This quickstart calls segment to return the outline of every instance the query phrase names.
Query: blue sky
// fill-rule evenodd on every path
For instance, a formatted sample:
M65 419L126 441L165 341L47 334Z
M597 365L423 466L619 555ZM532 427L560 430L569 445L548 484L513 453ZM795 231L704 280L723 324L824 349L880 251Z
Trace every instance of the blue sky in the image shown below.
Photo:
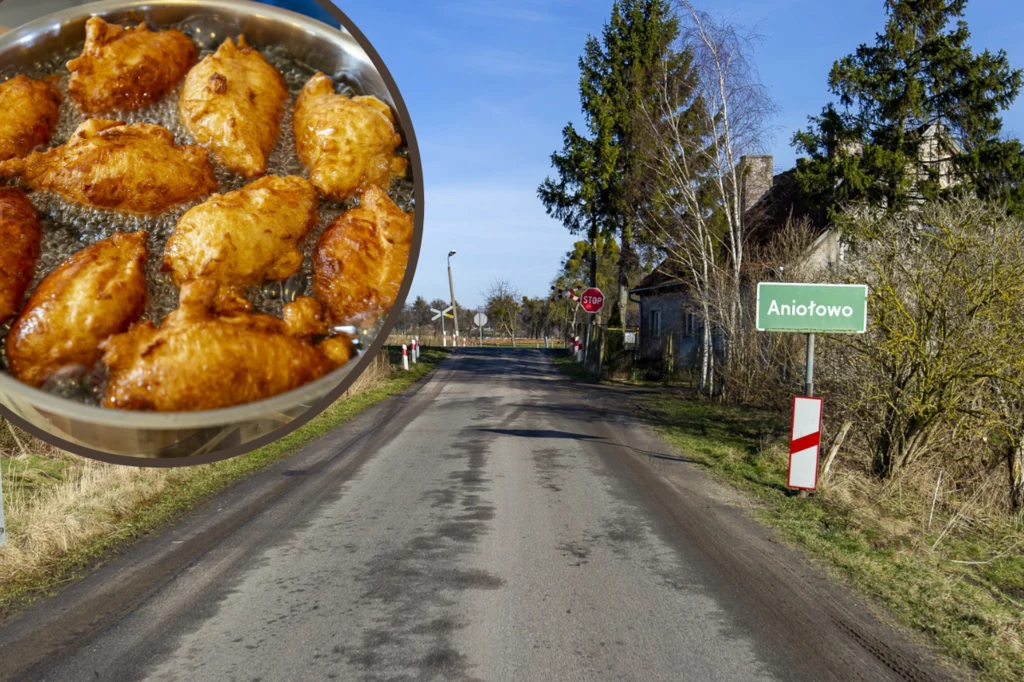
M507 279L529 296L545 295L561 259L574 240L560 224L548 218L536 195L536 187L549 173L549 155L561 146L561 130L568 120L580 124L577 60L588 34L599 33L610 12L611 0L335 0L373 44L394 76L409 107L422 152L426 189L424 242L411 296L447 298L446 255L451 248L459 252L453 259L457 299L464 305L477 306L492 279ZM873 38L884 22L883 0L703 0L703 7L757 29L764 38L756 55L762 77L781 109L769 147L779 171L792 167L796 155L788 140L828 99L826 76L833 62ZM976 49L1005 47L1014 66L1024 68L1024 4L1018 0L971 0L966 11ZM13 25L85 0L7 0L0 4L0 24ZM1024 97L1005 117L1007 130L1024 136Z
M548 218L534 191L549 172L549 155L561 146L561 129L569 120L580 123L577 60L588 33L598 33L611 10L611 0L442 0L434 2L415 0L335 0L365 34L392 72L407 102L422 151L426 189L425 235L411 297L447 298L446 254L452 248L456 295L462 305L478 306L491 279L506 278L530 296L545 295L562 256L574 240L560 224ZM796 159L788 140L827 100L826 78L833 61L872 39L884 22L883 0L828 2L817 0L707 0L704 7L756 28L764 38L757 55L762 77L781 109L771 147L778 171L791 167ZM1015 67L1024 67L1024 4L1016 0L972 0L967 15L976 49L1004 47ZM1005 117L1007 129L1024 135L1024 104L1019 102Z

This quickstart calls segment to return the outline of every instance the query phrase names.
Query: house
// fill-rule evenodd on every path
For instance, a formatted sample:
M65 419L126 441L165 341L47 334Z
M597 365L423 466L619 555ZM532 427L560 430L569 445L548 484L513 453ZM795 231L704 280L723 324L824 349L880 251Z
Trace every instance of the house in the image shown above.
M743 156L741 162L744 184L741 193L749 245L766 245L790 221L807 220L815 239L806 256L805 265L814 269L827 268L842 260L845 251L837 231L828 229L823 219L815 214L800 200L794 169L774 175L773 156ZM637 355L642 359L661 360L671 349L676 367L692 367L698 363L702 329L694 312L685 273L677 272L668 261L664 261L630 291L630 299L640 305L640 339ZM714 347L720 352L722 346L720 334L713 335Z
M778 174L773 172L773 156L742 156L740 163L740 176L744 179L741 194L748 248L767 245L791 221L806 221L815 239L800 263L805 272L823 272L842 262L846 254L846 246L837 230L830 228L825 216L815 213L801 200L794 169ZM696 366L701 330L693 313L685 273L675 272L667 260L630 291L630 299L640 304L640 338L638 357L655 361L664 358L670 346L677 367ZM957 185L953 158L965 150L941 124L929 123L919 127L919 157L923 165L931 167L936 174L940 188L944 189ZM843 153L860 154L860 145L849 145ZM920 172L918 178L925 180L928 173ZM715 348L721 348L720 339L715 338Z

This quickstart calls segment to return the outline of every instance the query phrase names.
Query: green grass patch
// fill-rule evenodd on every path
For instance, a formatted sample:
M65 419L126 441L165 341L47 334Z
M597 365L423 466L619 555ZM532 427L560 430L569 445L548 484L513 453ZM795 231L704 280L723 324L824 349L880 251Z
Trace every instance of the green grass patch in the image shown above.
M930 549L942 530L941 522L928 530L904 504L888 503L880 484L866 477L851 489L833 490L826 486L808 498L798 498L785 486L788 460L788 416L754 409L727 407L671 395L641 399L644 416L660 427L667 439L690 459L757 498L754 515L779 532L784 539L799 548L834 575L881 601L897 620L926 634L954 659L975 672L981 680L1008 681L1024 680L1024 561L1019 548L999 558L1000 550L1012 549L1021 536L1020 529L966 527L946 536L938 552Z
M289 435L251 453L211 464L160 470L148 470L147 475L165 477L163 488L155 497L122 513L113 520L113 529L65 552L55 552L31 568L11 579L0 581L0 617L6 617L33 600L53 593L55 589L82 576L126 546L160 529L229 486L290 456L306 445L384 399L406 390L429 373L448 353L443 349L423 349L418 363L406 373L399 368L375 385L334 403L318 416ZM82 465L103 466L84 462L72 456L50 457L39 455L24 455L3 459L4 486L7 497L22 496L43 497L52 492ZM9 519L8 537L17 536L20 530L17 517ZM394 361L394 349L389 349Z
M584 369L582 365L578 362L570 351L563 349L550 349L545 352L551 359L555 366L564 374L574 380L586 383L601 383L594 374Z

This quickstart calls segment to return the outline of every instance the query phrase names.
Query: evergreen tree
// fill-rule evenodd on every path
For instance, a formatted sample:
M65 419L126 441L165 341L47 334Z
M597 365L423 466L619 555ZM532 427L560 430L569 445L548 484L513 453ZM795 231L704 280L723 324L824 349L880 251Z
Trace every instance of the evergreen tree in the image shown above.
M950 189L951 184L976 193L979 197L1003 201L1013 211L1024 211L1022 147L1017 139L1002 139L1000 112L1008 108L1021 89L1022 72L1011 68L1004 51L975 54L969 46L970 31L963 17L967 0L887 0L887 23L872 45L865 44L833 65L829 78L829 89L840 101L828 104L819 117L811 117L808 129L795 135L793 144L811 157L800 161L796 174L800 187L816 208L833 213L849 202L865 201L898 212L919 201L933 199ZM922 153L922 146L937 129L935 153Z
M558 180L547 179L537 190L549 213L559 219L574 235L586 231L591 248L590 283L595 285L599 268L596 245L600 234L616 234L621 241L617 282L620 297L625 297L629 284L629 273L636 269L637 260L633 244L635 223L639 214L632 199L630 189L637 174L634 133L635 113L641 103L658 97L652 78L662 67L664 60L673 58L672 43L678 36L678 23L666 0L621 0L613 4L611 19L605 26L600 39L591 35L580 59L580 96L589 136L582 135L570 124L563 130L563 150L552 155L552 163L558 175Z
M430 306L422 296L418 296L411 305L413 323L417 331L422 328L427 327L431 324L431 318L433 314L430 311Z

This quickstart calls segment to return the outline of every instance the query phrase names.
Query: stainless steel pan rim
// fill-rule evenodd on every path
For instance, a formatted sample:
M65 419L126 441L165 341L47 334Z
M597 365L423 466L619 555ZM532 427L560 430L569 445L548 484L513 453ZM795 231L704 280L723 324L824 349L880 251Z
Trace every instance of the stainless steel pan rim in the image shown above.
M312 407L337 388L353 372L360 373L374 359L367 353L324 377L287 393L264 400L224 409L182 413L141 412L109 409L77 403L22 384L5 372L0 372L0 400L14 395L40 410L98 426L108 426L120 429L159 430L199 429L243 423L277 415L294 415L297 407ZM80 23L92 15L108 16L133 11L144 14L169 8L179 8L198 14L205 12L222 13L235 18L254 19L308 34L314 41L332 44L345 53L346 58L360 60L370 69L377 70L365 51L347 30L330 27L318 21L290 11L246 0L104 0L57 12L14 29L0 37L0 59L12 52L24 54L27 49L60 36L63 28ZM393 318L404 300L417 260L422 210L417 203L417 225L413 248L401 293L389 317ZM382 82L376 95L394 105L394 96ZM385 335L392 325L385 322L382 329L378 325L379 335ZM84 39L83 29L72 42ZM413 172L418 171L417 164L413 164ZM412 131L402 131L407 137ZM417 188L422 186L417 176Z

